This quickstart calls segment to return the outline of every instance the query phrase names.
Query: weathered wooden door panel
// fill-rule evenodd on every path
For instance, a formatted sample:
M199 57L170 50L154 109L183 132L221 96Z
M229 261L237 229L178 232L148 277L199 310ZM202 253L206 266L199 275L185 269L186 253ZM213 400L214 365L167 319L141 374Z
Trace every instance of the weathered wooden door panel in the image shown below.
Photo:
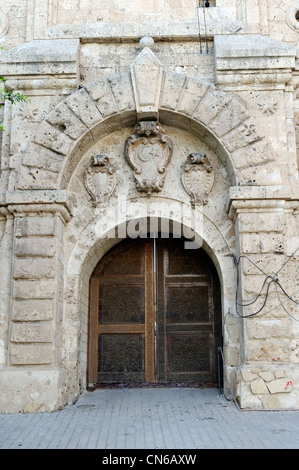
M216 348L220 345L221 337L220 330L219 289L217 277L211 262L203 250L185 250L183 240L139 240L126 240L115 247L104 257L95 270L91 279L89 342L89 373L88 381L93 383L122 382L196 382L204 383L216 381Z
M172 240L171 244L161 241L157 246L157 288L158 292L157 313L158 322L157 337L157 382L194 382L199 383L216 382L216 348L221 345L219 301L216 300L219 292L215 285L217 277L211 262L203 250L185 250L183 240Z
M154 361L154 338L151 329L153 329L154 321L152 317L154 312L153 289L153 264L152 245L140 240L126 240L118 245L105 256L94 271L91 281L89 359L90 363L89 382L95 383L104 382L140 382L153 381Z
M120 330L120 333L100 333L98 337L98 378L97 382L145 382L145 364L144 359L145 355L144 346L144 333L125 333Z

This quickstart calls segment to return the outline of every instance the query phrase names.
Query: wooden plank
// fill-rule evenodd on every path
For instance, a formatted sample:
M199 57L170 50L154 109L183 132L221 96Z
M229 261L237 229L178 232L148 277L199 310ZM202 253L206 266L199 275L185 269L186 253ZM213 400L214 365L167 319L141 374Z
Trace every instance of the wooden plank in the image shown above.
M158 288L158 325L157 336L158 348L158 382L198 382L216 382L216 357L215 338L216 332L214 320L213 298L215 294L213 281L218 279L211 262L203 251L192 252L185 250L182 242L166 243L158 239L158 258L157 262L158 276L157 284Z
M136 285L137 286L143 285L145 281L143 276L129 276L131 277L125 276L114 277L110 276L105 276L107 277L101 277L101 285L104 286L108 285L109 286L116 286L114 285L122 286L126 286L131 287Z
M145 325L143 324L115 324L109 323L111 324L99 324L98 327L98 334L118 334L116 333L123 334L121 333L127 334L131 333L132 334L145 334Z
M98 334L97 330L98 318L99 292L99 279L91 276L90 287L89 317L89 333L88 356L89 360L88 365L88 383L97 383L98 367Z
M145 242L145 382L155 382L155 330L155 310L154 287L154 253L152 240L149 242Z

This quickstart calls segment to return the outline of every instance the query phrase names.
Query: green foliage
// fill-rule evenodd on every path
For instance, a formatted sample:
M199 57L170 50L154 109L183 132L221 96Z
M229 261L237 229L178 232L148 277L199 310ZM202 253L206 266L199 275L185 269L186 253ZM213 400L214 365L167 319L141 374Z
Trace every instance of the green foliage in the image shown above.
M20 94L22 93L12 91L5 88L5 84L6 80L3 76L0 76L0 86L2 81L3 86L0 89L0 108L2 107L1 102L3 102L7 100L13 104L20 102L30 102L30 100L26 95ZM0 131L4 132L5 129L0 125ZM0 50L4 49L0 46Z

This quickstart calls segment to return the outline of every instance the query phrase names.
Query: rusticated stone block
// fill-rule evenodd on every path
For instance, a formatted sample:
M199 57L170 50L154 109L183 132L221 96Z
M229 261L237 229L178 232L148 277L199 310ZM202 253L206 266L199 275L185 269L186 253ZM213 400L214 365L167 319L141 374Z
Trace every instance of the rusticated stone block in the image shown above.
M55 231L55 221L54 217L48 217L34 217L18 218L16 219L15 234L17 237L32 236L50 236L54 235Z
M186 79L185 75L174 73L166 73L164 81L164 89L161 95L160 107L172 110L175 110L179 102Z
M284 247L283 237L281 234L273 233L265 235L260 234L256 233L246 233L246 235L243 235L241 239L241 252L245 254L253 254L264 253L262 254L271 253L283 253Z
M272 320L274 319L267 320L263 320L259 318L256 322L252 319L246 326L248 327L246 329L249 339L262 339L266 340L268 338L290 338L291 334L290 325L289 319L287 318ZM247 293L249 290L247 288Z
M241 233L250 232L254 233L263 232L282 232L284 228L284 217L283 213L271 212L267 213L262 213L257 212L253 213L243 213L238 216L239 224L239 230Z
M53 328L51 322L31 323L25 322L27 323L12 323L11 336L11 341L14 343L51 343L53 338Z
M54 190L58 188L58 181L57 173L47 170L38 168L30 167L22 165L20 169L19 177L17 185L17 189L22 190Z
M50 299L54 297L55 293L55 281L51 279L49 280L41 279L43 280L18 280L14 281L13 288L13 297L16 299L29 299L33 298L40 299Z
M215 89L211 88L205 95L201 101L194 114L193 118L207 125L211 122L220 111L222 109L231 101L232 97L228 94L222 91Z
M31 145L30 151L24 156L22 164L29 167L43 169L52 172L59 173L62 169L65 158L65 156L59 153L53 151L47 148L34 144Z
M136 103L136 110L139 117L149 119L158 118L158 112L162 81L164 72L163 71L163 66L156 56L149 47L145 47L139 55L135 59L131 65L131 77L133 86L135 103ZM151 80L148 80L148 76L150 76Z
M92 127L102 120L102 117L95 104L89 95L85 90L86 89L82 89L69 96L65 101L66 104L72 111L88 128Z
M88 93L94 101L96 106L100 112L104 119L105 118L117 112L117 107L109 85L107 80L98 80L94 82L85 87L85 88Z
M214 119L210 125L210 129L219 137L223 136L239 125L246 120L249 116L248 111L239 103L235 99L228 104L228 105L223 108L220 112Z
M43 257L52 257L55 253L56 245L54 239L39 237L28 237L30 238L16 239L15 242L15 257L32 257L36 256Z
M270 146L268 142L258 141L258 142L236 150L232 153L232 157L236 168L241 169L251 167L255 167L259 165L271 162L275 160L275 150Z
M245 147L250 144L262 140L263 136L258 134L256 128L255 122L250 118L235 129L230 132L223 137L223 143L231 153L238 149Z
M275 186L281 184L282 179L281 172L276 163L270 162L260 167L257 169L256 167L248 168L239 171L238 178L240 185L257 185L262 186L267 185L271 185Z
M178 111L188 115L192 115L200 101L206 92L210 84L201 81L190 76L187 81L180 100L179 104L177 108Z
M54 300L50 299L25 299L21 300L14 300L12 304L12 319L16 321L41 321L52 320L54 317Z
M68 155L71 150L73 143L73 141L59 130L46 121L43 121L41 125L38 130L37 134L34 140L34 142L39 144L54 151L63 155Z
M28 279L51 278L55 278L56 266L54 258L16 258L14 268L14 279Z
M47 363L45 368L39 367L35 369L32 367L23 367L11 368L0 373L0 413L18 413L28 411L40 412L41 411L53 411L59 409L65 402L65 394L63 394L65 380L65 376L64 372L53 368L49 368Z
M135 104L133 92L131 79L129 73L124 73L122 74L113 76L108 79L118 108L119 112L132 110L135 109ZM123 91L126 90L126 93Z
M11 343L10 352L10 363L13 365L32 365L47 364L51 364L53 359L53 355L52 346L42 344L40 345L13 344L12 344Z
M62 132L72 139L77 140L85 131L86 133L87 128L79 118L62 102L47 116L47 121L55 127L61 132Z

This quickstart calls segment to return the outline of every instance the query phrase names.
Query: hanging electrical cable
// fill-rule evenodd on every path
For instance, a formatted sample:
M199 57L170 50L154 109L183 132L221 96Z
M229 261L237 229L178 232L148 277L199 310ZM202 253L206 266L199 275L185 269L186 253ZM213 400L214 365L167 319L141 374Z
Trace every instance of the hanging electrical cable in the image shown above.
M206 15L206 8L210 7L210 4L208 0L196 0L197 17L198 27L199 38L200 48L200 53L201 55L203 51L202 48L202 43L203 41L201 31L200 9L204 10L203 11L204 27L204 33L206 48L206 52L209 53L208 38L207 34Z
M195 0L196 2L197 17L198 25L199 40L200 48L200 54L202 54L202 39L201 35L200 18L199 8L200 4L200 0Z
M290 317L296 321L299 321L299 320L289 313L283 304L285 303L281 301L279 293L278 288L279 287L283 294L291 301L297 305L299 305L299 301L295 300L293 297L288 294L279 281L278 274L294 256L299 249L299 246L288 258L282 265L278 271L274 275L270 275L266 273L255 263L246 255L241 255L237 260L234 256L234 260L237 267L237 283L235 303L236 312L240 318L247 318L255 316L259 314L263 310L266 305L268 299L270 287L273 282L275 287L277 297L279 301L279 304ZM246 259L256 267L265 277L261 288L259 292L254 299L250 300L239 300L240 271L239 266L242 258ZM252 305L258 301L261 296L264 289L267 284L264 301L262 303L261 307L256 311L252 313L247 315L243 315L238 312L238 307L247 307Z
M205 34L206 50L207 54L209 53L208 40L207 34L206 17L206 4L208 2L204 2L206 3L203 5L203 8L204 24Z

